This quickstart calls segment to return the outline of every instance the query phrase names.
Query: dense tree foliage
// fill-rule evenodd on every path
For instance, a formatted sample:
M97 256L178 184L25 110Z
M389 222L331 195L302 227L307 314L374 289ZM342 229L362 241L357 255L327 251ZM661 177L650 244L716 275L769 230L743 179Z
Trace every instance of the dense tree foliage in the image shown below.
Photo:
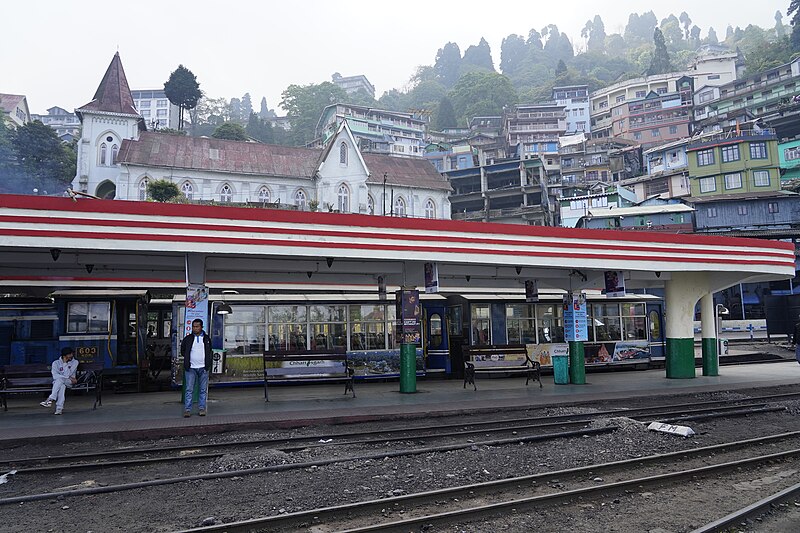
M505 76L495 73L475 71L468 73L461 77L450 93L450 97L459 125L465 126L471 117L477 116L498 115L502 114L503 108L512 106L517 103L517 94L510 80Z
M202 94L195 76L192 72L181 64L176 70L171 73L169 79L164 84L164 90L167 97L171 103L179 107L179 129L183 129L184 125L184 111L195 108Z
M491 50L487 41L482 37L477 46L473 45L468 47L465 51L462 61L462 66L467 70L479 69L494 72L494 66L491 54Z
M461 72L461 61L462 61L460 49L456 43L448 42L444 47L437 52L436 59L433 68L436 78L444 87L449 88L453 87L458 80Z
M433 125L434 129L441 131L447 128L452 128L457 127L457 120L453 106L449 98L444 97L440 100L433 118Z
M149 199L158 202L169 202L178 198L181 194L177 185L170 180L162 179L158 179L152 180L147 184L147 192Z
M0 175L3 181L2 188L10 191L31 194L35 188L39 193L59 193L64 191L70 184L76 173L76 153L74 147L62 143L53 129L37 120L18 126L14 130L3 125L0 129Z
M312 84L304 86L296 85L290 85L282 94L281 106L286 110L292 126L289 137L294 146L303 146L311 142L316 137L316 127L324 109L331 104L349 101L347 95L343 89L329 81L318 84Z
M219 139L239 141L245 141L249 139L244 128L239 124L235 122L226 122L217 127L212 134L212 137Z
M647 75L663 74L671 72L675 70L670 60L665 41L665 38L660 28L656 28L653 37L655 47L650 66L647 71Z
M257 140L263 143L273 144L275 140L271 123L266 119L262 118L254 113L251 113L246 127L245 128L246 133L249 137Z

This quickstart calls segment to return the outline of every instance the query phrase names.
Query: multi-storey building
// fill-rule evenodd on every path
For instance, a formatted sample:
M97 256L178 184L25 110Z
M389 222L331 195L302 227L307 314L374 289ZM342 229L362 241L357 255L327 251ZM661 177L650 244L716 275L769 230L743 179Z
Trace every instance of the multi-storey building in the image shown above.
M346 122L358 142L361 152L380 153L401 156L422 157L424 153L426 122L409 113L395 112L348 104L332 104L324 109L317 125L317 137L321 146L326 146L330 140L337 132L342 123Z
M143 118L145 122L151 130L162 128L178 129L179 125L179 109L177 105L171 103L167 98L163 89L154 89L150 90L132 90L131 94L134 100L135 107Z
M656 199L650 199L645 202L628 207L617 208L607 207L590 208L586 215L577 222L576 227L592 229L611 229L627 231L647 231L665 233L693 233L693 216L694 208L678 201L668 201Z
M0 109L3 113L5 121L14 127L25 124L31 121L31 118L26 97L22 95L4 94L0 93Z
M694 137L687 145L688 169L691 182L691 196L700 198L704 197L780 190L779 160L776 136L774 130L741 130L737 128Z
M565 195L559 198L560 212L560 226L565 227L576 227L579 220L589 215L591 210L605 210L633 206L635 199L633 192L623 187L599 185L586 194ZM578 188L566 192L579 192Z
M352 94L361 91L365 92L370 98L375 98L375 88L364 75L360 75L343 77L337 72L332 75L332 79L333 83L340 87L348 94Z
M587 85L577 85L573 86L568 86L554 87L552 91L552 99L559 105L565 106L566 124L566 133L571 134L579 132L584 132L589 133L591 128L590 119L590 109L588 87Z
M69 142L78 137L80 130L80 121L77 115L55 105L47 110L48 115L41 115L35 114L31 115L33 120L39 120L46 125L50 126L64 142Z
M424 158L430 162L435 167L438 172L449 172L447 171L469 168L475 166L477 162L477 150L473 148L467 143L453 144L441 142L427 144L425 151Z
M781 113L785 116L789 112L796 112L800 105L795 98L800 92L800 57L791 62L750 77L735 80L720 86L702 86L694 92L694 112L695 130L707 130L742 124L757 118L769 118L774 114L779 121ZM795 135L798 131L796 126L793 129ZM781 137L790 136L781 132ZM789 121L797 122L795 117Z
M510 160L503 162L483 165L443 173L454 190L449 197L453 219L532 225L553 225L553 220L551 200L549 196L543 166L538 158L519 160Z
M782 142L778 145L781 176L781 181L788 181L800 178L800 139L794 139L794 140Z
M688 170L688 161L686 149L690 139L686 138L657 146L644 151L644 159L646 170L645 174L623 180L621 184L634 190L638 201L644 201L655 196L665 199L688 196L691 192Z

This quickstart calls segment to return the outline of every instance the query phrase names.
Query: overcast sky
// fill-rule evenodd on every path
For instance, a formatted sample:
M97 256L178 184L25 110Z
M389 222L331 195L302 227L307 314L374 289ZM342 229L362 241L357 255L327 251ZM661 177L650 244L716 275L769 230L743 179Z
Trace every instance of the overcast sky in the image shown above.
M777 9L785 15L789 0L672 0L668 3L645 0L575 0L571 2L517 1L430 1L408 0L403 2L307 0L280 2L142 0L124 3L89 0L36 0L3 3L0 37L0 93L26 94L31 112L43 114L48 107L57 106L70 110L89 102L114 53L119 50L131 89L162 88L171 71L181 63L195 73L203 91L211 97L239 97L249 91L256 111L263 95L277 112L282 92L288 85L327 82L335 71L345 76L365 74L376 88L376 97L393 88L403 89L418 65L433 64L437 50L449 41L456 42L463 51L484 37L490 43L495 66L499 66L501 40L512 32L526 37L529 30L555 24L572 39L576 50L584 45L579 33L587 20L600 14L608 34L622 32L630 13L652 10L659 19L686 11L705 36L710 25L723 40L727 25L773 27Z

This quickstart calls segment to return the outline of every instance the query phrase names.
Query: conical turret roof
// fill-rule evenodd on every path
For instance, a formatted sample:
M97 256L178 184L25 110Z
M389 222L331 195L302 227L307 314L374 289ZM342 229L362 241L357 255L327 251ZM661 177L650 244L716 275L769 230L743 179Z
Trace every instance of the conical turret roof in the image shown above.
M76 112L80 117L84 111L99 111L140 116L135 108L132 96L118 52L114 56L91 102L77 109Z

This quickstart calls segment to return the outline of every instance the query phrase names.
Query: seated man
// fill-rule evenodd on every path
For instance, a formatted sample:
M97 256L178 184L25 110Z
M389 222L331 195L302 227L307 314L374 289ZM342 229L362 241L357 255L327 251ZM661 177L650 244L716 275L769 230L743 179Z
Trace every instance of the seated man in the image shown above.
M52 363L51 370L53 378L53 385L52 390L48 398L39 404L45 407L51 407L52 401L56 401L55 415L61 415L65 401L65 392L66 388L70 388L77 383L76 373L79 362L74 359L74 350L69 347L64 347L61 352L61 356Z

